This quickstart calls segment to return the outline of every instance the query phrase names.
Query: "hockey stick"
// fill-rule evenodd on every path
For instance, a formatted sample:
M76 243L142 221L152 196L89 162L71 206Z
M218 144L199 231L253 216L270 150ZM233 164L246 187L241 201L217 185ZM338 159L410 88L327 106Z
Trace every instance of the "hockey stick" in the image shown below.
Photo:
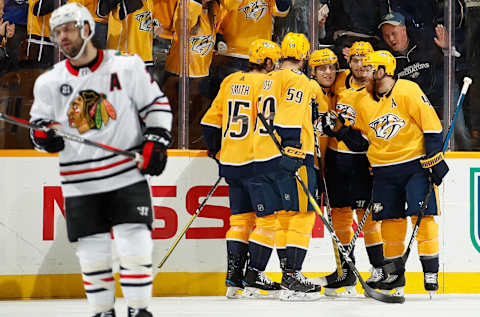
M430 179L428 189L426 194L422 202L415 225L410 238L407 248L402 256L394 259L389 263L383 266L383 269L386 274L390 274L404 268L405 263L408 259L412 246L416 238L420 224L425 212L427 205L434 188L432 181ZM452 134L456 119L461 108L466 94L470 85L472 81L469 77L465 77L460 96L459 97L454 115L447 134L442 147L442 152L445 153L448 145L449 140Z
M330 233L344 259L348 265L360 282L367 295L372 298L385 303L404 303L405 299L403 296L394 296L387 294L380 293L368 286L353 263L346 250L336 235L334 230L330 223L325 218L316 201L299 175L298 172L295 172L295 177L297 181L301 186L304 192L307 196L309 202L313 207L324 223L325 226ZM284 150L279 141L273 134L273 128L268 123L262 113L258 113L258 116L276 146L282 155L285 154Z
M211 197L215 190L218 186L222 178L220 175L205 198L199 206L195 212L186 225L177 237L173 243L170 247L158 266L158 269L162 268L164 264L174 249L176 247L183 236L190 227L195 219L199 214L210 197Z
M74 135L70 134L54 128L49 128L45 126L40 126L32 123L26 120L5 114L0 112L0 120L22 127L46 132L54 131L55 135L59 136L67 140L88 145L102 149L116 154L125 156L131 158L140 164L143 162L143 158L141 154L137 152L133 151L128 151L116 148L112 146L93 141Z

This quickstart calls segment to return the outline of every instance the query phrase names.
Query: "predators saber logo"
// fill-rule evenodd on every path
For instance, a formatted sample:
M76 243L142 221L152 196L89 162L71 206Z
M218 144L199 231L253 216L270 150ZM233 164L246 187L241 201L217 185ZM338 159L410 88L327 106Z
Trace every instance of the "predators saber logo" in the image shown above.
M376 134L376 137L385 139L386 140L392 139L405 125L405 121L401 118L394 114L388 113L378 118L374 121L369 124L370 128L374 130Z
M191 48L193 52L201 55L202 56L206 56L212 49L214 44L213 35L201 35L199 36L194 36L190 38L190 43L192 48Z
M335 105L335 109L338 114L339 114L347 121L352 125L355 123L356 116L356 112L353 108L353 107L347 104L342 104L340 103Z
M138 13L135 17L139 24L139 30L142 31L149 32L153 32L153 25L152 12L150 11L143 11L145 12Z
M267 12L268 8L268 4L264 1L254 1L243 7L238 10L243 13L244 13L247 20L250 19L256 21L260 20Z

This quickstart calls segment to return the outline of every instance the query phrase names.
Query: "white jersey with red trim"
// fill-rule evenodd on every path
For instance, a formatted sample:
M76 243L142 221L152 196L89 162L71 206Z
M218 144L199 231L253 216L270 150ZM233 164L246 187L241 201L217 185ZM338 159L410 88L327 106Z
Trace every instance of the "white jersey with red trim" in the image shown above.
M60 123L62 131L125 150L140 149L144 140L142 126L151 127L159 127L171 130L172 116L168 100L146 70L143 60L136 55L127 55L111 50L99 50L96 62L88 67L77 69L66 60L59 62L49 71L43 74L36 80L34 88L34 102L30 111L31 121L42 119L52 120ZM64 197L78 196L110 191L130 185L145 179L131 159L91 146L65 140L65 148L59 154L60 175Z

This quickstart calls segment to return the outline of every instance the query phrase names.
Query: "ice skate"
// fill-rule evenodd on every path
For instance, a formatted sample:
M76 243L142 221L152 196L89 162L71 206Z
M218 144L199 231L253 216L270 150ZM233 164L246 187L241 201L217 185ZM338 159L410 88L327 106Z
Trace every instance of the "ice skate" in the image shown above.
M368 284L371 288L376 289L378 288L377 284L385 278L385 274L384 273L383 268L379 267L379 268L372 267L371 269L371 273L370 277L366 280L367 286Z
M406 283L404 273L400 273L402 274L391 274L387 276L384 280L380 281L377 283L377 287L382 293L386 294L390 294L396 296L403 296L405 295L404 291L404 287Z
M313 284L325 287L327 285L333 283L337 280L338 276L338 270L335 270L334 272L326 276L316 277L318 278L312 278L308 280Z
M146 310L145 308L137 309L130 307L128 307L128 317L153 317L152 313Z
M243 292L243 267L238 259L232 256L228 256L227 273L225 284L227 288L226 297L230 299L237 299L241 297Z
M247 298L256 298L273 299L277 299L279 295L281 288L279 283L270 280L266 276L264 271L259 271L253 268L248 268L243 283L244 289L242 297Z
M115 311L113 308L108 311L100 313L98 313L92 316L95 317L116 317Z
M357 296L357 291L356 293L355 286L357 281L356 277L353 272L349 267L345 266L343 269L343 274L339 276L338 273L336 280L324 286L325 289L324 296L345 297L353 297Z
M288 270L283 272L281 285L282 289L280 293L280 300L287 301L311 301L318 300L321 296L320 292L321 290L321 286L312 283L299 271L292 270Z
M427 292L428 292L430 300L433 296L439 288L438 281L438 273L433 273L425 272L424 275L424 287Z

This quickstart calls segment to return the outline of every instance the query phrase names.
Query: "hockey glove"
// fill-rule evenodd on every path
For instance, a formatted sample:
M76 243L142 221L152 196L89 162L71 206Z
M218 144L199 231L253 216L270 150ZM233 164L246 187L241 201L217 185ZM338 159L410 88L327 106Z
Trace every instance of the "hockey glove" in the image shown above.
M145 135L145 141L142 152L143 158L143 164L140 166L138 166L142 174L146 174L154 176L160 175L163 171L166 165L167 159L167 155L166 151L171 142L171 136L170 132L165 129L161 128L148 128Z
M318 120L319 120L320 116L320 114L318 110L318 103L316 102L312 99L311 103L312 111L312 123L315 125Z
M448 166L444 160L444 156L442 152L438 152L438 153L430 155L426 158L420 160L421 165L425 170L433 183L438 186L441 184L444 177L448 172L449 170Z
M289 174L294 175L297 170L302 166L304 158L305 158L306 154L301 148L301 144L296 142L286 140L288 141L282 142L282 146L284 150L284 154L283 154L279 163L280 167Z
M50 153L56 153L61 151L64 149L65 145L64 141L62 137L56 135L53 126L57 125L60 123L49 120L40 119L33 122L35 124L44 127L51 128L47 131L39 130L30 130L30 136L35 148L46 151Z
M331 137L335 137L338 135L338 131L344 126L345 121L343 117L332 110L331 110L325 114L322 118L322 130L324 134Z

